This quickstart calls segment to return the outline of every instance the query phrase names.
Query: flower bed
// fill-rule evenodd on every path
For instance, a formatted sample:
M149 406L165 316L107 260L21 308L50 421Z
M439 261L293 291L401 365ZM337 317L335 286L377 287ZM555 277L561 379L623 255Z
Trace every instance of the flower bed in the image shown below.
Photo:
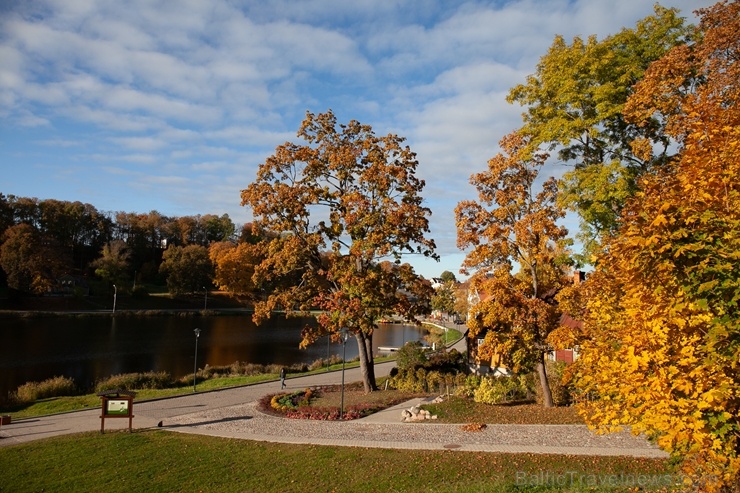
M273 395L270 400L270 407L275 410L281 413L286 413L293 410L308 406L313 393L311 388L305 390L296 392Z
M311 407L312 399L318 398L322 392L333 391L333 389L309 388L301 391L268 395L260 399L260 408L266 412L294 419L333 420L340 420L340 408L336 406L322 407ZM351 420L361 418L376 412L385 406L373 402L345 406L341 420Z
M285 412L286 417L297 419L330 420L340 420L340 409L335 407L314 408L312 407L304 407L293 410ZM377 411L378 407L367 405L353 405L345 408L341 418L343 420L350 420L362 418Z

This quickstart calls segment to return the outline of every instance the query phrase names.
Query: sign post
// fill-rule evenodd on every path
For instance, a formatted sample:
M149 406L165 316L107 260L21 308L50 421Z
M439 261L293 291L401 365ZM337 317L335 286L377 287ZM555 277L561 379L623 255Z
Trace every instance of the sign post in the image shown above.
M133 400L136 394L134 392L117 389L115 390L105 391L97 394L102 399L101 426L101 434L104 433L104 424L106 418L129 418L129 432L132 432L133 406Z

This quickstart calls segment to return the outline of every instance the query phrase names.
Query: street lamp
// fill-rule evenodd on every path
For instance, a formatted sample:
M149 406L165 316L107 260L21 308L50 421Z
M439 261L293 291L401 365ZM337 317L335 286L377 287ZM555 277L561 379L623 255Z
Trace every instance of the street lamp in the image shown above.
M117 288L115 284L113 285L114 291L113 306L112 313L115 314L116 305L117 293Z
M344 419L343 418L344 396L345 374L346 346L349 335L347 328L342 328L340 331L342 344L343 344L342 372L341 396L340 405L340 420Z
M200 329L196 328L195 330L194 328L195 340L195 347L194 368L194 375L193 388L193 392L196 392L196 385L197 363L197 355L198 341L200 333Z

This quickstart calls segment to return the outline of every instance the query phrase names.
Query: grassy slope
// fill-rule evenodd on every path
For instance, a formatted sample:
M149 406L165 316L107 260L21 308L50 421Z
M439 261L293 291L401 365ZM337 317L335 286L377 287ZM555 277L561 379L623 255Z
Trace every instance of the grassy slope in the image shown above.
M627 486L641 477L663 479L667 473L666 462L661 460L515 454L489 454L458 452L413 451L276 444L190 435L160 431L91 433L61 437L23 445L0 448L0 491L17 493L30 492L104 491L108 493L145 491L150 492L198 491L205 492L368 492L505 492L580 491L636 491L626 488L592 488L595 483L613 480Z

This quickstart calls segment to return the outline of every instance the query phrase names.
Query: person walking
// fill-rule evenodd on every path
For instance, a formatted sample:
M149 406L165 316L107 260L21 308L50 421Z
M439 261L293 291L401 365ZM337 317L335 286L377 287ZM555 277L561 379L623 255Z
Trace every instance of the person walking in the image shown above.
M281 389L285 388L286 384L285 385L286 372L284 367L282 367L280 373Z

